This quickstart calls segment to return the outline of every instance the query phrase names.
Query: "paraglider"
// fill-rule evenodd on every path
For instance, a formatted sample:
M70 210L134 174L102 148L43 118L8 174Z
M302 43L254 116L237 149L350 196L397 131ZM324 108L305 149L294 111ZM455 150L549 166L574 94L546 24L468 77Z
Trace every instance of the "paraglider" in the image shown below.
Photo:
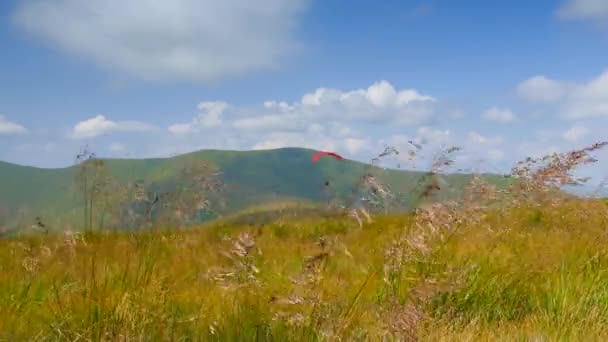
M311 160L314 163L318 161L321 157L325 156L329 156L333 157L338 160L344 160L344 158L338 154L333 152L319 152L315 154L314 154Z
M318 162L321 157L326 156L330 156L334 158L339 161L345 160L342 156L336 153L332 152L321 151L316 153L312 156L311 162L314 163ZM325 180L324 185L322 191L327 198L327 205L331 208L332 199L335 195L334 191L331 186L331 182L329 180Z
M373 221L369 213L362 202L367 199L363 198L357 201L357 205L353 208L347 209L348 216L355 218L361 227L363 226L363 222L359 214L360 213L365 217L368 223L372 223ZM332 152L325 152L321 151L323 152L318 152L313 155L311 161L314 163L318 162L321 157L327 156L331 156L337 160L342 161L346 159L339 154ZM325 181L325 189L327 192L331 182ZM347 207L340 206L344 209Z

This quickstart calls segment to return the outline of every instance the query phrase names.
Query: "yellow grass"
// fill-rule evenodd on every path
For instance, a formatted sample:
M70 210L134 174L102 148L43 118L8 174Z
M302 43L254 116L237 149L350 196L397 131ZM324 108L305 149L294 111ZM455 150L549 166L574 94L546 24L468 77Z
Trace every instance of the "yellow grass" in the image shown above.
M407 338L415 335L426 340L480 341L487 340L605 340L608 336L608 206L601 202L578 201L536 211L517 209L506 212L486 212L483 219L465 222L443 240L432 242L432 252L401 261L397 278L390 286L385 281L386 265L396 261L386 249L414 229L415 218L411 216L375 217L374 223L360 228L354 220L347 218L313 218L264 225L260 228L221 225L201 227L189 230L171 230L140 233L103 233L42 237L28 237L0 242L0 337L4 340L241 340L369 340ZM429 298L419 301L415 291L429 291ZM221 277L232 271L235 277ZM241 236L240 249L234 244Z

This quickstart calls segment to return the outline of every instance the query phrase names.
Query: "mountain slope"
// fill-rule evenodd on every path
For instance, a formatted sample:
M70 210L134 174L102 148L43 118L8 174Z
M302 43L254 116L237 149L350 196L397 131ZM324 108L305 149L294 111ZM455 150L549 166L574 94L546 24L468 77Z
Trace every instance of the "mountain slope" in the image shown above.
M332 158L322 158L318 163L311 163L310 158L316 151L296 147L261 151L229 151L205 150L163 159L105 159L106 166L115 180L124 185L143 179L150 189L167 189L177 181L180 168L190 161L208 161L214 163L222 172L225 189L222 195L226 205L219 213L223 215L232 214L247 207L287 199L318 203L327 199L325 183L341 199L352 197L352 192L359 177L372 169L369 165L352 161L337 161ZM43 169L0 163L0 225L31 224L36 216L43 216L46 221L58 225L77 227L81 213L82 204L74 182L77 168ZM394 193L402 193L410 202L415 203L416 186L425 175L421 172L403 171L374 168L374 174L382 181L390 185ZM465 175L450 175L445 178L453 187L448 190L457 192L471 176ZM503 181L497 176L488 176L495 182Z

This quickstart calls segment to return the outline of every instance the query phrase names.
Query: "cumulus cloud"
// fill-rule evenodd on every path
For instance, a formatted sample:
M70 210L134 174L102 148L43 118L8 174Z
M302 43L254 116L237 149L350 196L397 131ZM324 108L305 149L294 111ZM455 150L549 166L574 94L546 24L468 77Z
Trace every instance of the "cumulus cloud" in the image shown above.
M565 132L562 134L563 139L569 142L576 142L588 135L589 135L590 131L588 128L582 125L575 125L569 129Z
M524 99L533 102L538 102L551 103L559 100L566 96L571 87L569 84L548 79L543 76L535 76L517 85L517 94Z
M506 157L504 152L501 148L504 141L503 136L487 136L471 130L466 136L464 143L465 154L469 156L469 159L484 159L488 161L495 162L501 161Z
M202 102L196 107L199 109L199 113L190 123L180 123L169 126L168 131L175 135L187 135L197 133L206 128L215 128L222 125L222 117L224 113L229 106L226 102L216 101L214 102Z
M563 117L567 119L575 119L589 117L589 118L598 117L608 117L608 71L605 71L603 74L586 84L578 85L574 91L569 96L563 108Z
M491 137L472 132L462 137L448 129L441 129L433 126L429 119L436 115L450 115L449 111L442 110L441 105L434 97L421 93L414 89L397 89L387 81L379 81L364 89L346 90L322 87L305 94L298 100L293 102L271 100L252 106L241 106L218 102L205 102L205 106L199 105L200 112L190 123L181 123L169 126L169 130L175 136L189 134L188 145L201 143L200 148L213 148L222 142L220 148L245 149L272 149L286 147L301 147L322 150L335 150L350 158L368 161L387 145L393 146L402 151L412 149L410 141L424 146L424 153L429 157L440 150L456 145L464 148L464 153L494 161L505 159L504 152L499 148L503 137ZM213 121L218 124L212 128L202 122ZM403 152L399 157L404 163L409 155ZM514 119L514 114L508 112L512 117L505 119L503 114L498 119L505 120ZM396 132L410 132L410 136ZM206 120L210 116L218 120Z
M506 109L502 109L494 107L482 113L482 119L489 121L493 121L503 123L507 123L514 122L517 118L515 114L510 110Z
M175 0L167 1L145 0L100 0L92 1L70 0L21 0L14 14L14 20L18 27L44 38L51 43L69 52L92 60L102 66L126 72L144 79L166 79L211 80L255 70L275 67L282 57L298 48L294 35L298 19L306 8L310 0L263 0L253 1L231 0Z
M597 21L604 21L608 20L608 1L602 0L567 0L557 12L559 17L563 19L585 20L586 19Z
M291 109L305 115L319 118L324 117L345 120L360 120L370 122L382 122L391 121L398 124L409 125L419 124L429 119L434 112L436 101L433 97L421 94L415 89L396 90L389 82L383 80L375 83L366 89L360 89L346 92L337 89L325 88L320 88L311 93L305 94L299 103L294 104Z
M192 118L166 126L164 135L143 135L137 142L140 155L159 157L201 149L229 149L233 150L270 149L285 147L301 147L319 150L333 150L355 160L369 161L388 145L395 147L404 152L389 163L411 164L426 168L437 151L453 146L463 147L463 151L458 153L460 160L502 161L510 158L502 147L503 137L458 130L458 125L448 129L434 126L430 118L450 115L436 98L413 89L397 89L387 81L380 81L362 89L344 90L329 88L319 88L305 94L295 101L271 100L254 105L238 105L220 101L202 102L197 106L198 113ZM141 123L114 121L101 115L81 122L74 127L72 135L79 138L95 137L107 133L143 129L149 126ZM420 161L410 161L407 151L413 148L410 141L423 146ZM116 143L108 146L108 152L124 152L124 145Z
M141 132L150 131L153 127L144 123L136 121L124 121L116 122L109 120L104 115L99 115L97 116L80 122L75 125L71 133L71 137L74 139L83 139L94 138L106 134L117 132Z
M0 115L0 135L6 135L23 134L27 133L27 129L21 125L18 124L10 121L2 115Z
M256 149L271 149L283 147L302 147L323 150L337 150L351 157L365 155L379 150L378 140L390 130L412 129L428 121L435 113L438 101L431 96L423 94L414 89L397 89L387 81L379 81L364 89L346 90L327 88L319 88L305 94L296 101L271 100L255 105L236 105L223 102L203 102L199 107L200 112L189 122L170 125L167 129L178 143L201 141L207 149L221 141L232 145L223 145L219 148ZM422 133L428 135L432 134L422 129Z
M576 83L552 80L543 77L536 76L521 83L517 88L525 90L519 94L524 98L530 100L543 100L544 103L556 105L561 117L565 119L578 119L587 118L608 117L608 70L607 70L595 78L585 83Z

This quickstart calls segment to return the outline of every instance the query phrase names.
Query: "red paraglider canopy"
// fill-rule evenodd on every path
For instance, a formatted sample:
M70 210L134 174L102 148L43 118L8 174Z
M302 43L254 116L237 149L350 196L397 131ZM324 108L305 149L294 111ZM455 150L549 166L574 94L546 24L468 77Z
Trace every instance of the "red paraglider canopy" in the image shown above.
M312 161L313 163L318 161L322 156L331 156L338 160L343 160L345 159L341 156L333 152L319 152L315 154L314 154L312 158Z

